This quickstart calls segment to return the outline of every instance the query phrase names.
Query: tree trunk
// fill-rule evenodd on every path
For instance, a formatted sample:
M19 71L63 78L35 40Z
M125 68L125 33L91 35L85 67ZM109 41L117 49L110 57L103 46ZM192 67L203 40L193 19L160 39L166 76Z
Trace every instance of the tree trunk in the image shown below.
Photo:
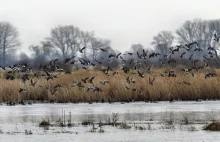
M95 49L93 49L93 54L92 57L93 55L92 59L93 57L93 62L95 62Z
M5 65L5 61L6 61L5 57L6 51L6 46L5 48L6 44L5 46L6 42L6 39L4 39L3 48L3 63L2 63L4 67Z
M2 63L4 67L5 65L5 48L3 46L3 62Z
M86 50L84 50L84 59L88 59L86 57Z
M62 52L63 56L63 60L65 60L65 51L63 50Z

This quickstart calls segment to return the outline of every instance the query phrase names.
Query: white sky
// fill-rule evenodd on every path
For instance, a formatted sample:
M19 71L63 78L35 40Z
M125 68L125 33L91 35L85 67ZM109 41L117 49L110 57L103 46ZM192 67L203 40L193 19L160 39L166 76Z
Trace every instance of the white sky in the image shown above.
M17 27L20 33L20 38L23 44L23 50L27 49L30 44L39 44L39 42L49 35L50 29L58 25L68 25L72 24L83 30L94 31L98 37L106 38L112 40L112 47L117 50L124 51L130 48L131 44L140 43L149 48L152 41L152 37L162 30L169 30L174 31L182 25L187 20L191 20L195 18L210 19L216 19L220 18L220 0L0 0L0 21L9 21L16 27Z

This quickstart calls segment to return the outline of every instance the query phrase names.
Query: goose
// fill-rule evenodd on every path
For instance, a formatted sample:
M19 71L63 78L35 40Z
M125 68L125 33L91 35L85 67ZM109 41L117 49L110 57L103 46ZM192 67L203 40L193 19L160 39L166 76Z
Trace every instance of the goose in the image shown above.
M31 86L35 86L37 82L38 81L34 82L31 78L30 84Z
M116 59L117 58L122 54L120 53L116 55Z
M85 47L82 48L78 51L81 53L83 53L83 49L84 50L87 48Z
M94 75L92 78L88 79L88 82L91 84L93 84L93 81L95 77Z
M142 78L144 78L144 73L142 73L139 71L138 70L138 75Z
M183 52L180 56L180 58L184 58L183 57L186 53L187 52Z
M28 91L24 88L20 88L19 91L19 93L26 92Z
M102 48L99 49L103 52L107 52L107 50Z
M101 84L104 85L110 82L108 81L107 81L103 80L105 81L100 81Z
M154 82L156 78L151 79L151 77L149 77L149 84L152 85L153 85L153 81Z
M184 81L182 82L187 85L192 85L188 82Z

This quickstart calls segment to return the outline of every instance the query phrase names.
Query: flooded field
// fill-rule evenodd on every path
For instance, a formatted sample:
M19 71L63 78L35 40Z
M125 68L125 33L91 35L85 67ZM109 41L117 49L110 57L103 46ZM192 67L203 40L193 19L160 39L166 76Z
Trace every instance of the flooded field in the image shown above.
M109 103L77 104L68 103L64 104L39 104L27 105L7 106L4 104L0 104L0 141L61 141L139 141L171 141L175 142L177 141L181 142L198 141L198 142L205 141L220 141L220 137L219 132L206 131L202 129L210 122L220 120L220 101L209 101L195 102L176 102L172 103L166 102L150 103L140 102L123 104L119 103L107 104ZM39 125L44 119L54 125L46 127L39 127ZM64 124L71 123L71 127L61 127L57 125L61 120ZM115 126L109 123L115 121ZM86 124L85 122L93 123L91 124Z

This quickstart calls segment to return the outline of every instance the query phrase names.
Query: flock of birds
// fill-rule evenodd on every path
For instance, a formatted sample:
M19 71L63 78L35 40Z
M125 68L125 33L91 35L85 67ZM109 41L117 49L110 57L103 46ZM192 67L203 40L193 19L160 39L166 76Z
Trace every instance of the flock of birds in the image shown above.
M102 57L98 61L96 58L94 62L80 57L69 57L62 61L58 59L51 60L48 64L44 65L40 65L39 69L35 70L30 67L28 63L17 64L1 68L6 71L6 79L9 80L21 79L25 85L27 83L35 88L37 83L36 79L43 78L48 81L58 78L61 72L65 72L65 74L71 74L73 71L65 71L62 67L69 65L80 64L82 69L88 71L90 67L94 67L99 66L102 73L106 76L117 76L119 73L119 69L114 69L108 66L106 67L101 67L104 62L111 63L113 59L119 60L123 63L120 66L124 74L128 74L131 70L133 74L137 74L140 78L144 78L146 72L151 72L153 66L146 63L148 59L159 59L161 66L172 64L178 64L176 58L173 57L177 55L180 59L185 58L186 54L189 54L188 60L192 62L191 68L185 68L181 70L186 73L191 73L194 78L196 72L205 68L209 66L209 61L213 60L217 62L219 60L216 49L210 46L207 50L208 52L204 53L203 49L199 47L199 45L196 41L188 44L182 45L178 45L169 49L170 50L169 55L163 55L160 53L155 52L149 53L143 49L142 52L137 52L135 53L131 52L114 54L108 54L107 58ZM101 84L93 83L96 78L95 76L90 76L77 81L72 81L73 85L70 87L77 87L80 89L84 88L88 91L95 92L103 92L101 85L107 85L109 82L109 80L102 80L97 83ZM62 87L59 83L51 88L51 86L43 86L39 85L38 87L41 87L50 90L51 95L55 95L58 89ZM163 77L175 77L178 75L172 70L160 75ZM203 56L203 60L195 60L193 57L196 52L200 52ZM133 76L128 76L125 80L127 84L136 83ZM210 73L203 74L205 78L214 77L218 75L210 71ZM29 91L25 87L21 87L18 91L20 93L24 93ZM153 78L149 77L148 81L150 85L154 85L155 77ZM136 89L125 86L127 90L130 90L134 92L138 90ZM100 50L102 52L108 53L107 49L99 48L96 50ZM84 53L86 47L84 47L79 50L79 53ZM192 85L188 82L185 81L181 82L187 85ZM219 37L218 39L216 35L214 41L219 42ZM14 105L15 103L11 102L7 102L8 105ZM87 88L85 84L91 84ZM24 102L22 101L19 103L24 104Z

